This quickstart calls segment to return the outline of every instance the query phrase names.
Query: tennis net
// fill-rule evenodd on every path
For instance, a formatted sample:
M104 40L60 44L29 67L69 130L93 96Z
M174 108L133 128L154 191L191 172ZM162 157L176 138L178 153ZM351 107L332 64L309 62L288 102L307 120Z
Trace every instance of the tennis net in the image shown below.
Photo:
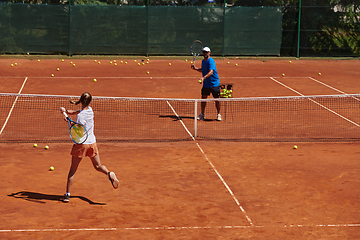
M217 140L278 142L307 141L360 141L360 95L330 95L328 96L307 96L255 98L211 99L166 99L144 98L94 97L91 105L94 111L95 133L98 142L167 141L176 141L192 139L210 139ZM67 123L63 120L63 116L59 111L60 106L70 109L77 109L80 107L70 104L69 99L78 99L79 96L14 94L0 93L0 143L23 142L70 142ZM201 102L206 102L205 120L197 121L197 116L200 112ZM220 101L222 121L216 121L216 114L215 101Z

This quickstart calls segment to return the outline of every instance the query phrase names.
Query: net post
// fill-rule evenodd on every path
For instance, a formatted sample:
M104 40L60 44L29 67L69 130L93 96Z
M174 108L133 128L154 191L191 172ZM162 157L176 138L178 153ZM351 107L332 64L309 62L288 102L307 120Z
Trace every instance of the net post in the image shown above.
M299 10L298 25L298 37L297 41L298 39L297 46L297 58L301 57L300 56L300 51L299 53L300 47L300 34L301 28L300 30L301 26L301 0L299 0Z
M226 0L224 0L223 11L223 34L222 38L223 42L222 47L222 57L225 57L225 46L226 48L225 43L225 29L226 25L225 21L226 17L225 19L226 11Z
M68 20L69 24L68 28L69 28L68 46L68 56L71 57L71 0L69 0L69 13L68 11L69 16Z
M194 105L195 106L194 113L194 138L198 137L197 136L197 110L198 100L195 100Z
M146 36L146 51L145 56L149 56L149 0L147 0L146 3L146 29L147 27Z

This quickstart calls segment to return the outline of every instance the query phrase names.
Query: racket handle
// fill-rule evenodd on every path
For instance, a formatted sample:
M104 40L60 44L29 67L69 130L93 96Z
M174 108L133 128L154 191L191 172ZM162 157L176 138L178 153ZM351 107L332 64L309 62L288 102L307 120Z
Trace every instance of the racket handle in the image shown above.
M68 118L68 114L67 116L66 112L62 112L66 118Z
M64 107L60 107L60 111L61 111L67 119L68 115L66 113L66 109Z

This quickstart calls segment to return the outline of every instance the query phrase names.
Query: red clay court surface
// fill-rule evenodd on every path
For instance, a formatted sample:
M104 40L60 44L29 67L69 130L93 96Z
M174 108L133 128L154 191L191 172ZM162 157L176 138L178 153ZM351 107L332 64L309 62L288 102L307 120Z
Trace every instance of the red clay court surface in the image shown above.
M44 150L45 143L33 149L33 144L0 144L0 170L2 174L0 229L0 239L356 239L360 238L360 151L358 142L339 143L250 143L205 140L199 141L149 143L98 143L102 163L117 174L121 184L119 189L114 190L106 177L95 171L87 158L83 160L76 174L69 204L60 202L65 189L70 160L71 143L48 144L50 149ZM199 98L201 85L197 83L200 74L190 69L190 61L153 58L147 63L140 58L115 58L87 59L65 58L64 62L59 59L41 59L39 63L36 57L31 56L18 59L0 59L0 92L7 93L38 94L81 95L85 90L96 96L170 98ZM254 60L215 59L222 83L234 83L234 97L259 97L313 95L356 94L360 92L360 60L291 60ZM56 171L49 171L49 166L54 166Z

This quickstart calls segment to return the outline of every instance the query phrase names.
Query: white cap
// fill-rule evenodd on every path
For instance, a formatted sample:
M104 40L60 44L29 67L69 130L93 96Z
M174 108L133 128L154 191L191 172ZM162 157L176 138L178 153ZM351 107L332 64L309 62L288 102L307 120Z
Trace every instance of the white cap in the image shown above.
M204 47L202 51L211 52L210 48L208 47Z

